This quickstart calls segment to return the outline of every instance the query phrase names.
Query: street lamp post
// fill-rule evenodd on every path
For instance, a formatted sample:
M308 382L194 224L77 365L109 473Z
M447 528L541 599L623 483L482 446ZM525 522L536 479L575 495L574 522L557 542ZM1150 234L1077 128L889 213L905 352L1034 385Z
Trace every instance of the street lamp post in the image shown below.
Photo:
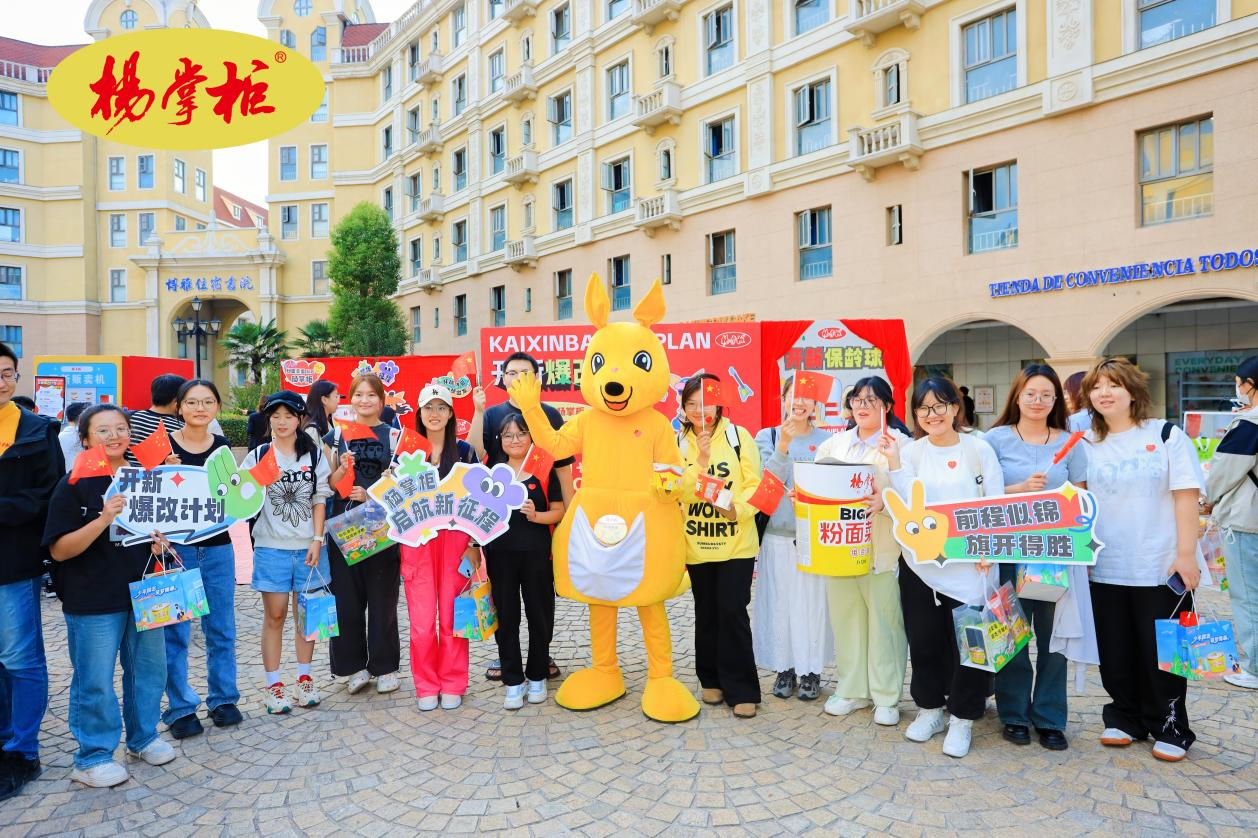
M181 341L188 335L194 336L195 368L195 378L201 378L201 346L203 337L216 337L221 327L221 321L216 318L205 320L201 319L200 313L203 303L199 297L194 297L190 303L194 317L190 320L179 318L174 321L174 327L177 335Z

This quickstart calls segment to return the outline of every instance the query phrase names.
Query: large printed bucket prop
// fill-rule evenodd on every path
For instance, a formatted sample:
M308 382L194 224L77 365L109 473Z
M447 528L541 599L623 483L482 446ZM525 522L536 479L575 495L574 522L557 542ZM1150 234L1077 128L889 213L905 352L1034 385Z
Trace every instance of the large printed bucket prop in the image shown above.
M797 558L797 566L800 571L825 576L860 576L870 573L872 564L871 527L867 499L873 492L873 469L866 465L797 463L794 467Z

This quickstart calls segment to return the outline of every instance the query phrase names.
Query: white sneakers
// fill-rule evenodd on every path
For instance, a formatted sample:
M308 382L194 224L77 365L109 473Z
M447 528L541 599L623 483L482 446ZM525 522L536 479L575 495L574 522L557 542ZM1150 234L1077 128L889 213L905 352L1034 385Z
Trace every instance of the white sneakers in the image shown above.
M378 694L384 694L393 692L399 689L400 681L396 672L378 676L376 689Z
M87 769L75 769L70 776L71 780L93 788L106 788L122 784L130 778L127 769L115 761L97 764Z
M347 692L350 694L355 694L361 691L370 682L371 678L370 673L365 669L356 673L350 677L347 683Z
M943 708L925 709L919 708L914 720L905 731L906 739L917 742L927 742L935 735L944 731L946 727Z
M172 745L157 737L148 745L139 752L128 751L128 756L137 759L141 759L149 765L158 766L164 765L176 759L176 753Z
M1151 750L1154 757L1160 760L1171 762L1177 762L1183 760L1186 755L1186 749L1180 747L1173 744L1161 741L1157 741Z
M527 699L530 704L537 704L544 703L547 698L547 680L534 681L530 680L526 682L528 686L527 693Z
M321 697L317 687L312 679L308 676L302 676L298 678L297 687L297 703L299 707L308 708L316 706L321 702Z
M972 720L958 718L950 715L947 732L942 749L945 755L956 758L961 758L967 755L970 749L972 737Z
M1258 689L1258 676L1247 671L1243 670L1239 673L1224 675L1224 681L1229 684L1238 687L1248 689Z
M268 714L285 714L291 711L291 706L285 686L281 681L267 687L264 693L264 705Z
M884 726L897 726L900 720L900 712L898 707L876 707L873 715L873 719L876 724Z
M522 683L517 685L507 685L504 703L504 708L508 710L517 710L523 707L525 699L525 684Z
M1113 747L1125 747L1132 744L1132 737L1128 734L1120 729L1114 728L1105 728L1101 735L1100 740L1103 745Z
M462 695L450 695L442 694L440 698L440 703L443 710L453 710L459 708L462 702Z
M425 712L431 711L437 708L439 701L439 696L435 695L418 697L417 701L418 709Z
M823 709L825 713L834 716L844 716L861 709L870 707L873 703L868 699L858 699L844 698L836 694L831 696L826 702Z

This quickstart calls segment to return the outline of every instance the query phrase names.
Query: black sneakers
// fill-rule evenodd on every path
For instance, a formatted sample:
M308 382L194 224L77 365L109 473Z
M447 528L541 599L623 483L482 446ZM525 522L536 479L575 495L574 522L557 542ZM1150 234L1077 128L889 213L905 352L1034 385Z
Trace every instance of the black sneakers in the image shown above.
M176 720L168 725L168 731L174 739L182 739L198 735L203 732L203 728L202 724L194 712Z
M230 727L240 724L243 720L242 715L235 704L222 704L210 711L209 716L213 723L217 727Z
M816 699L820 693L820 674L814 673L809 673L800 678L799 683L798 698L802 700L809 701Z
M794 694L797 684L797 678L793 669L778 673L772 692L774 696L781 698L789 698Z
M42 770L41 764L38 758L28 758L21 754L8 751L0 753L0 801L6 800L17 795L26 784L39 776Z

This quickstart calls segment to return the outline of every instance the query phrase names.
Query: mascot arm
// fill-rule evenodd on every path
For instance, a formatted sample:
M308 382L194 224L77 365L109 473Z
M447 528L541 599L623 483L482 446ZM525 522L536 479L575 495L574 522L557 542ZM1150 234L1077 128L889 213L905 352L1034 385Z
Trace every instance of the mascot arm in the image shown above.
M579 455L582 449L584 413L567 422L558 431L553 428L542 407L540 378L527 373L519 376L508 389L511 398L519 408L527 423L534 443L558 460Z
M680 469L684 468L676 439L670 426L666 426L656 437L653 448L653 463L670 466ZM657 475L653 475L653 489L657 498L663 502L679 502L683 496L684 473L682 478L666 480Z

